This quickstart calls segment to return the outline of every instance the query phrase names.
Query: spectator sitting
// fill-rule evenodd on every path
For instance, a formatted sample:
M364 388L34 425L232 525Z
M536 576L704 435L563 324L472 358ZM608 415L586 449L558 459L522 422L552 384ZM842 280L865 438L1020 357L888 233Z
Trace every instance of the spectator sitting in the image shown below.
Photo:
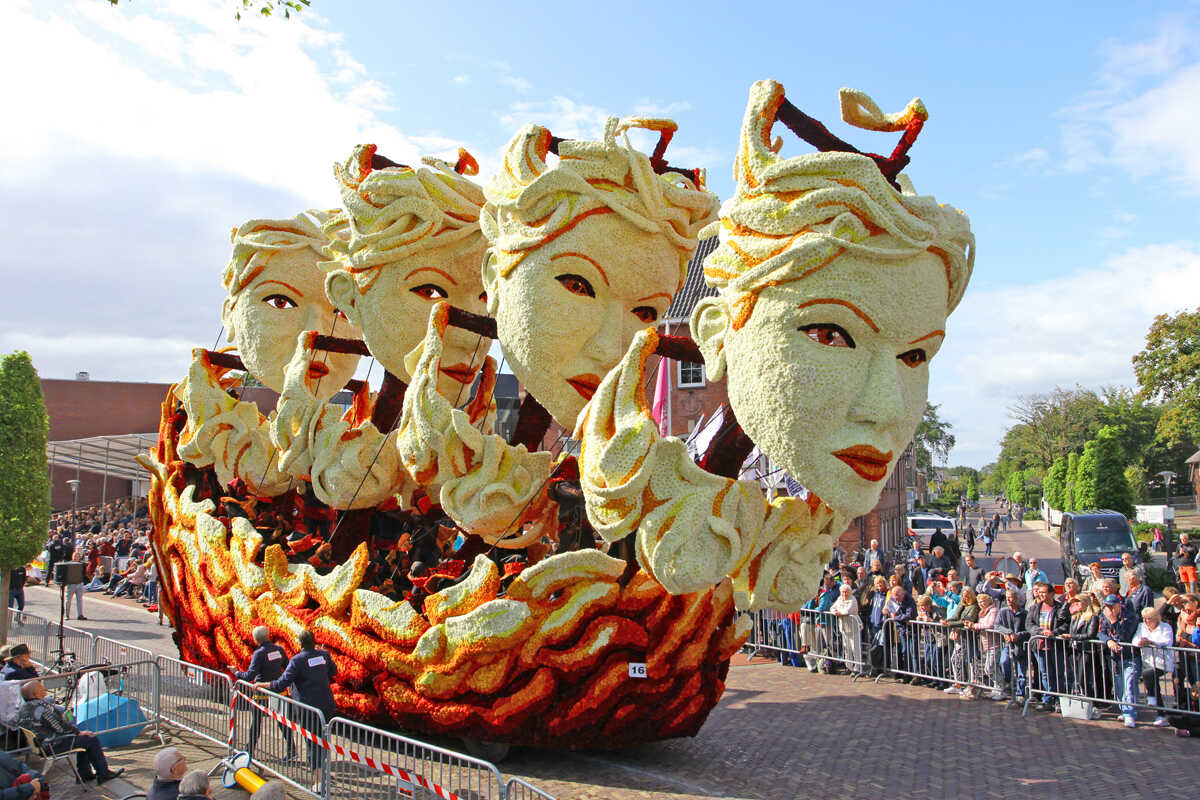
M159 751L155 756L154 761L155 778L147 795L147 800L176 800L179 794L180 781L188 770L187 758L176 747L169 747Z
M135 598L140 595L148 579L148 571L145 563L136 563L128 573L126 578L120 583L113 594L114 598L128 595Z
M124 773L124 768L111 771L98 738L89 731L81 731L67 720L58 706L47 698L48 693L40 679L23 684L21 693L26 702L21 707L17 715L17 726L32 731L49 751L55 753L65 752L75 748L83 748L77 755L77 767L80 778L86 781L95 778L100 785Z
M252 800L287 800L286 786L282 781L276 780L271 780L264 784L251 795Z
M105 591L108 587L112 577L111 571L103 561L97 568L91 582L85 587L86 591L92 592L97 591Z
M41 795L49 799L48 789L44 794L41 774L5 752L0 751L0 797L4 800L23 800Z
M0 677L4 680L25 680L39 677L38 671L33 663L28 645L24 643L18 643L10 646L7 664L0 671Z
M184 775L179 784L178 800L208 800L212 797L210 783L208 774L200 770L191 770Z

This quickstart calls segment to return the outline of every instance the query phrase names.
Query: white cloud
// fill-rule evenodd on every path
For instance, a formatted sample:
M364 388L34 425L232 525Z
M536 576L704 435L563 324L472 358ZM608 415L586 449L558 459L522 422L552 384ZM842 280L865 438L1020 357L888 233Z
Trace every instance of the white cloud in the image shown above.
M468 85L471 81L471 76L466 74L461 74L454 76L451 80L451 82L457 85Z
M508 111L498 115L501 126L515 131L524 125L532 123L548 128L556 137L578 139L596 139L602 135L606 119L612 114L605 109L577 102L563 96L556 96L549 100L533 102L518 102L511 104Z
M947 343L932 365L930 400L941 405L944 415L951 409L970 409L970 413L948 415L959 441L950 462L981 465L995 459L1003 430L1012 424L1006 409L1018 395L1047 390L1055 385L1096 387L1106 384L1135 384L1130 360L1144 345L1144 337L1154 316L1200 306L1200 247L1189 242L1130 248L1098 267L1024 286L982 291L970 290L949 322Z
M129 380L153 382L173 382L179 380L190 358L191 350L201 343L180 339L151 336L72 334L57 336L10 332L0 334L0 353L27 349L33 358L35 367L42 377L53 378L71 377L80 371L87 371L93 380ZM132 356L136 357L137 367L135 371L128 368Z
M533 87L531 82L523 78L511 75L503 75L498 78L499 83L509 87L520 93L528 92Z

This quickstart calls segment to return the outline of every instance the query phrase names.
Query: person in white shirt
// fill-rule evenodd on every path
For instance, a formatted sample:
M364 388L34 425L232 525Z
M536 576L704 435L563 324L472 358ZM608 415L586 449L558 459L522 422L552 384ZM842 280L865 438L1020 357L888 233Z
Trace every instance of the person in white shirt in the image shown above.
M1151 705L1157 706L1160 710L1153 724L1159 727L1166 726L1169 722L1163 712L1165 708L1162 697L1161 686L1161 678L1173 674L1175 656L1173 650L1169 649L1174 641L1174 633L1170 625L1162 621L1159 612L1152 608L1146 608L1141 612L1142 620L1133 636L1133 643L1141 647L1142 665L1142 680L1147 692L1147 702Z
M862 671L862 648L861 625L858 602L854 596L853 587L847 583L842 583L839 589L839 596L831 605L830 610L837 618L839 632L852 670L857 671Z

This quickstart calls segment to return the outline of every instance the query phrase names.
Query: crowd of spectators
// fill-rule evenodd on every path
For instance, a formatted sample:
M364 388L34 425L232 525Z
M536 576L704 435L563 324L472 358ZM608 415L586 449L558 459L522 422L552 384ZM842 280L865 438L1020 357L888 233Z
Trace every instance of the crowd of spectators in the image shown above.
M1153 725L1170 725L1169 708L1200 713L1200 596L1168 586L1157 599L1146 583L1144 570L1128 552L1116 577L1105 577L1097 564L1084 582L1068 576L1059 595L1035 558L1026 559L1018 552L1012 555L1015 571L985 571L968 551L955 568L940 546L931 553L915 551L889 565L875 543L852 560L836 552L817 593L805 607L825 614L793 614L805 665L811 671L832 671L843 665L865 675L893 673L906 683L930 686L967 699L1026 701L1043 710L1056 709L1061 694L1076 694L1117 711L1127 727L1136 727L1136 704L1158 707ZM1185 725L1178 735L1190 735Z

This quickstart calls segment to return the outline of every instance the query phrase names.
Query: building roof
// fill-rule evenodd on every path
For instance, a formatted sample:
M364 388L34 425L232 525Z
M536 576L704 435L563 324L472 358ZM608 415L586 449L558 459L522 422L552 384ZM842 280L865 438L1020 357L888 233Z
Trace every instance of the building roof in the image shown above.
M134 460L138 454L147 452L158 443L158 435L155 431L139 434L105 435L69 440L51 441L47 443L47 459L52 468L64 469L67 475L80 470L135 481L149 481L149 473Z
M687 322L700 299L718 294L716 290L705 283L703 275L703 260L717 248L719 238L714 236L701 240L688 264L687 273L684 283L673 299L666 315L666 321L674 323Z
M1200 464L1200 450L1199 450L1183 462L1185 463L1192 464Z

